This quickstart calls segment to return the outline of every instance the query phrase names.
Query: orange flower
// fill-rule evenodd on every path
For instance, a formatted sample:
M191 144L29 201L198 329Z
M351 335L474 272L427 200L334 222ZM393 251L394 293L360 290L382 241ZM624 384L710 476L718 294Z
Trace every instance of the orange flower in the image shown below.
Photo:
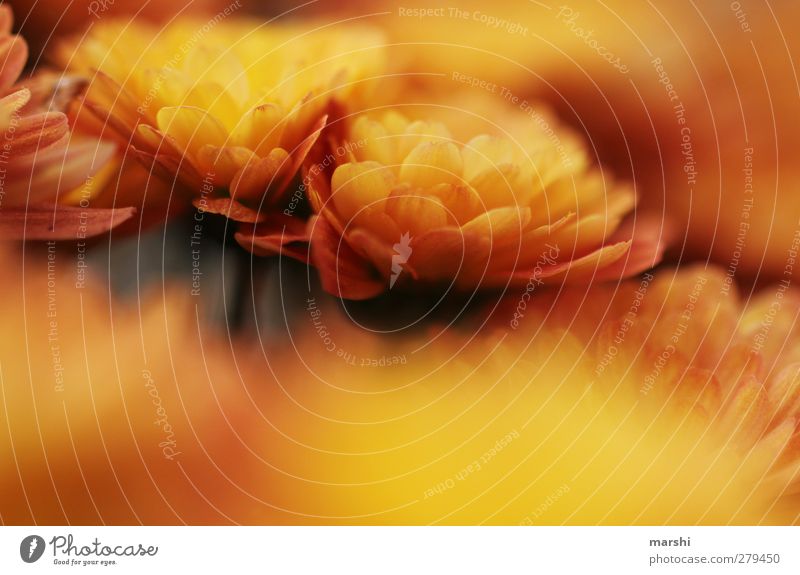
M721 296L722 272L704 272L705 284L697 293L699 270L665 271L617 286L569 287L556 303L537 297L528 310L537 329L508 332L509 313L501 311L494 329L484 323L477 334L461 327L408 332L408 338L377 337L352 323L338 303L322 296L293 308L291 299L276 301L276 313L289 312L292 338L234 337L198 326L195 305L178 291L153 292L136 307L112 299L101 285L77 290L69 269L56 271L59 355L53 356L52 321L45 306L24 306L52 282L42 259L22 281L0 282L0 313L8 326L0 349L5 409L0 409L0 447L19 461L0 470L0 511L6 523L211 524L559 524L652 525L797 524L800 505L797 495L797 384L776 375L797 359L793 350L769 371L780 349L797 350L797 296L788 292L766 338L753 339L771 313L773 292L744 310L735 295ZM675 353L645 396L640 390L653 367L650 352L660 355L690 304L695 306ZM762 342L760 369L740 369L746 356L730 350L731 361L716 364L733 332L737 342ZM620 352L596 374L611 341ZM0 251L0 265L18 269L19 260ZM629 359L647 349L648 358L632 364ZM709 381L719 396L707 401ZM683 368L687 359L695 365L694 375ZM605 335L592 342L600 324ZM86 337L63 337L79 331Z
M628 185L616 183L591 164L578 137L550 122L535 125L531 122L518 134L480 134L465 142L453 138L447 127L436 121L411 121L394 110L377 116L361 116L351 123L326 157L337 162L309 159L305 172L310 202L318 216L311 221L312 257L327 291L351 299L371 298L389 289L455 285L456 289L499 288L558 282L580 283L592 280L609 280L638 273L656 263L660 256L657 225L649 230L650 237L633 241L630 225L621 225L636 203L635 194Z
M74 88L74 81L49 74L40 74L23 83L16 83L26 62L28 52L24 39L10 34L13 21L12 11L4 4L0 8L0 147L0 238L51 239L85 237L104 232L132 216L132 210L98 210L54 205L61 196L82 185L111 159L115 149L111 144L73 134L65 114L58 110L62 93Z
M665 271L648 286L646 281L638 289L640 297L628 289L616 296L618 301L639 302L602 327L597 343L597 373L600 385L610 392L622 381L644 403L694 418L718 440L745 454L748 463L763 466L764 481L795 493L800 487L800 351L794 343L799 335L795 320L800 312L800 293L783 284L766 289L743 306L722 270L697 266L685 268L673 276Z
M285 202L288 186L323 127L331 100L358 102L365 88L358 81L376 72L382 61L381 36L368 28L356 26L297 27L261 24L231 17L227 11L207 21L179 19L165 28L156 28L140 22L102 21L82 40L61 46L57 57L62 64L91 78L83 105L121 138L146 165L171 181L177 178L198 196L195 203L207 211L222 213L249 224L264 220L264 214L241 206L241 202L264 213Z

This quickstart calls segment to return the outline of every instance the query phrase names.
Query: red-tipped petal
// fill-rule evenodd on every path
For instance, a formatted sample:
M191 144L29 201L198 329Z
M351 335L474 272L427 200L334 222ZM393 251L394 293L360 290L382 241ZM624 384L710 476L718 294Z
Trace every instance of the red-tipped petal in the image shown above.
M325 217L313 217L308 223L311 236L311 250L312 260L318 271L323 289L329 293L345 299L358 300L370 299L384 292L388 287L384 280L349 246Z
M281 254L308 264L309 256L308 244L309 240L307 222L301 219L281 214L275 214L265 218L263 222L248 229L246 226L240 231L235 234L235 238L241 246L258 256L269 256Z
M659 219L648 217L633 218L632 217L627 219L613 235L610 240L611 244L630 239L632 243L628 255L598 271L594 279L598 281L612 281L637 275L656 266L662 260L664 251L668 244L670 233Z
M85 209L71 206L51 205L32 205L27 208L0 209L0 239L11 240L79 240L103 234L131 218L137 211L133 208L101 209Z
M194 198L193 205L197 208L208 213L222 215L232 220L243 223L256 223L263 222L267 217L266 213L256 211L233 199L229 198L212 198L208 199L198 198Z

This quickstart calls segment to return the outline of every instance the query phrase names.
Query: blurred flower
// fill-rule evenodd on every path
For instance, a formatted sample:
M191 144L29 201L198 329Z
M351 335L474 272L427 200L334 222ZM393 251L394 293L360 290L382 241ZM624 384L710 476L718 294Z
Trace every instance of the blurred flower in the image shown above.
M508 313L499 309L494 322L475 333L468 326L416 330L405 338L375 337L345 318L339 303L319 295L313 310L278 307L292 318L291 338L267 338L259 349L253 337L234 337L197 325L194 303L172 289L154 291L134 308L111 298L102 284L76 290L69 270L56 271L56 341L47 306L27 306L47 287L46 253L26 257L26 280L0 283L0 312L8 328L0 350L4 409L0 410L0 450L15 455L0 474L0 511L6 523L209 524L579 524L648 525L797 524L796 386L776 375L795 360L789 356L769 372L778 349L797 349L795 293L787 291L784 310L763 342L761 367L755 371L742 354L717 365L730 333L737 333L735 343L750 342L772 305L769 297L743 310L738 298L718 296L721 273L693 269L610 286L575 286L554 302L540 297L530 306L547 321L536 322L538 332L519 330L508 337ZM648 358L631 365L627 360L639 351L660 354L689 304L696 305L671 361L645 395L640 390L653 367ZM617 345L621 353L599 376L595 373L611 336L626 320L635 324ZM0 253L1 265L18 269L19 258ZM627 315L636 301L641 315ZM79 329L84 338L66 337ZM686 359L697 367L685 372Z
M60 108L65 94L76 89L74 80L43 73L18 83L19 76L26 63L28 51L24 39L10 34L13 18L10 8L2 4L0 12L0 135L3 144L0 153L0 238L55 239L72 239L100 234L129 218L133 213L131 209L104 210L55 205L65 196L99 173L112 157L115 149L114 145L71 132L67 117Z
M34 59L57 38L82 31L94 24L99 20L107 17L145 19L151 22L166 22L177 14L190 12L194 15L209 14L230 4L232 0L185 0L166 3L148 0L73 0L67 3L57 0L6 0L19 16L23 27L22 32L31 46Z
M236 9L236 4L206 21L182 18L162 29L141 23L103 20L84 38L61 46L56 57L65 66L90 78L83 106L120 137L147 166L170 181L177 177L195 196L201 208L250 223L263 220L267 212L285 203L288 186L323 127L332 99L355 106L367 92L363 80L380 71L382 63L381 34L362 26L287 26L264 24L229 17Z
M574 283L616 279L637 273L657 263L660 254L657 227L650 230L652 236L633 242L631 225L620 225L637 202L633 190L591 166L579 139L550 120L548 124L531 125L516 135L478 135L465 143L452 137L447 127L436 121L412 121L394 110L375 116L360 116L348 126L324 158L310 157L304 176L312 208L319 215L310 224L313 259L327 291L352 300L376 296L394 285L395 289L454 285L457 289L498 288L560 282ZM406 233L411 238L400 263L395 246ZM397 264L406 272L400 276L392 272Z
M783 283L767 289L743 306L721 269L690 266L672 275L665 271L646 287L640 298L628 291L617 296L618 301L640 302L615 319L604 323L597 341L597 352L599 385L611 393L621 380L633 385L628 389L643 402L686 418L693 418L718 441L745 455L744 465L754 465L762 468L763 482L779 488L786 495L800 493L800 356L798 320L800 313L800 294Z

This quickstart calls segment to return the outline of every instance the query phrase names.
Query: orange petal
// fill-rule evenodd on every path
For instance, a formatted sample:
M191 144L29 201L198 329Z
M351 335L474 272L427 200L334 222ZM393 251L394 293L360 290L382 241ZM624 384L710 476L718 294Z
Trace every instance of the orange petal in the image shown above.
M192 203L197 208L203 212L221 215L238 222L247 223L257 223L266 220L266 214L252 209L231 198L195 198Z
M241 62L229 46L212 46L207 43L199 42L187 55L183 63L183 71L189 76L201 82L213 81L218 83L228 91L232 98L237 98L240 106L250 98L250 88L247 74Z
M446 209L438 198L428 196L408 191L403 187L392 191L385 205L386 214L394 220L398 228L411 233L413 237L427 231L447 226L450 220Z
M27 208L12 209L6 208L0 211L0 239L50 240L74 240L87 238L105 233L129 219L135 214L136 210L132 208L106 209L86 209L77 207L48 205L32 205Z
M101 117L113 116L114 120L111 124L114 128L121 127L120 134L127 138L141 118L139 111L139 104L130 93L106 73L98 70L91 70L94 74L89 85L85 99L87 104L91 102L96 112L100 112Z
M252 151L247 148L227 146L221 148L210 145L205 145L198 151L196 162L201 173L212 175L212 180L217 187L229 187L238 172L248 163L258 161Z
M265 158L247 163L234 177L230 186L230 195L239 201L261 201L270 190L274 190L273 194L266 198L267 205L275 205L281 198L281 187L279 183L282 179L283 173L290 170L290 159L288 153L281 148L275 148Z
M356 229L347 235L347 242L361 257L370 262L380 275L386 278L389 277L392 265L392 258L394 252L390 245L383 242L377 237L365 230L361 229Z
M139 124L135 131L135 146L140 149L147 150L154 155L168 155L181 159L184 155L182 148L174 138L160 131L156 128L148 124Z
M448 216L452 219L451 224L460 225L464 225L485 210L481 200L477 193L471 186L465 185L459 185L455 186L448 184L441 184L427 189L425 192L428 196L432 196L440 199L442 204L448 208Z
M10 33L13 27L13 22L14 22L12 9L6 4L0 4L0 35L4 35Z
M605 246L583 257L556 264L542 269L540 273L537 272L537 277L552 283L562 281L569 285L579 283L583 283L594 280L603 269L623 258L630 250L631 242L627 241ZM528 282L531 276L532 270L515 272L512 277L512 285L523 285ZM555 246L551 255L555 258L556 253L561 257L569 258L569 254Z
M481 199L484 209L488 210L511 205L529 205L531 198L530 186L523 187L518 185L517 182L520 171L518 166L511 164L503 164L495 167L491 167L478 174L470 180L470 185L474 188Z
M328 119L327 115L321 115L311 128L309 133L300 143L295 149L290 152L291 158L291 165L289 170L285 173L283 181L279 185L279 192L283 192L298 172L308 156L314 145L317 141L322 131L325 127Z
M308 264L308 243L310 239L308 235L309 228L306 221L283 214L271 214L258 225L249 228L245 227L234 235L236 240L242 247L258 256L285 255Z
M113 143L102 141L87 140L69 143L64 150L56 147L37 153L35 168L31 176L30 202L45 201L51 201L56 197L52 195L57 189L59 194L68 192L84 184L89 176L94 176L111 161L116 151L116 147Z
M148 170L157 175L170 185L179 180L185 184L189 188L193 190L199 191L203 184L203 179L191 163L184 158L177 158L173 156L165 154L153 154L139 150L131 145L130 151Z
M309 222L312 260L318 272L323 289L329 293L345 299L359 300L372 298L385 291L388 285L378 273L348 245L326 218L315 216Z
M456 227L447 227L430 231L412 239L413 251L407 263L419 278L427 281L440 282L450 282L467 270L485 263L485 259L481 262L470 253L469 257L465 247L468 241L464 236L462 230Z
M504 207L490 210L481 214L463 226L464 235L473 235L487 239L494 249L511 246L521 247L521 239L523 232L531 220L530 208Z
M785 368L771 380L767 390L769 399L772 406L774 423L778 423L782 420L793 416L800 415L800 364L795 363Z
M598 281L611 281L636 275L653 267L662 260L664 251L669 243L672 231L664 226L663 222L655 218L637 218L631 217L626 220L608 241L613 242L620 241L630 238L631 245L628 255L598 272L595 278Z
M67 117L59 112L46 112L29 116L25 116L20 119L15 129L14 136L10 141L13 155L20 156L33 153L40 149L45 148L64 138L68 133L69 129Z
M352 141L363 143L355 149L355 155L360 160L368 158L388 166L397 162L392 139L383 123L369 119L367 116L359 116L348 131Z
M28 56L28 48L26 43L22 38L15 36L0 37L0 90L5 91L16 82L25 66Z

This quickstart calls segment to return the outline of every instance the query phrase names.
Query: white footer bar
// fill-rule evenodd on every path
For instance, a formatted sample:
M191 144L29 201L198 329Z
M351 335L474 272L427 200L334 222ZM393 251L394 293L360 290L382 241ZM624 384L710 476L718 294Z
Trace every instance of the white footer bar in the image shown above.
M73 573L146 574L199 572L304 574L313 573L357 575L364 574L414 575L536 573L738 573L759 574L800 573L800 527L334 527L29 527L0 527L0 573Z

